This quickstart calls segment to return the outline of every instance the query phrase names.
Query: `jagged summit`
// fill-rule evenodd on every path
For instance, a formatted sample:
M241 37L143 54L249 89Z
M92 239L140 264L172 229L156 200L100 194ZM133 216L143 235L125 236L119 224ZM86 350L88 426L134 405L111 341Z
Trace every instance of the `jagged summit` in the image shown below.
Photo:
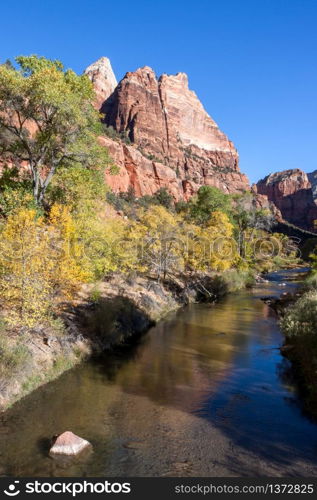
M98 108L104 116L105 123L109 128L109 139L103 138L115 162L120 168L120 174L111 177L108 182L115 191L125 191L132 186L138 196L155 193L160 187L166 187L175 199L190 198L203 185L215 186L227 193L240 192L250 189L247 177L240 172L238 154L233 144L217 125L204 108L198 97L188 86L188 76L183 71L170 76L164 73L158 78L153 69L148 66L143 66L135 71L127 72L117 85L108 58L102 58L87 68L86 73L91 79L96 89ZM117 133L117 141L113 141L113 128ZM123 142L118 142L118 137L125 138Z
M159 77L159 81L163 81L166 78L172 78L177 80L183 83L185 87L188 87L188 76L186 73L182 72L178 72L175 74L170 74L164 73Z
M102 111L106 113L107 124L112 126L120 132L127 132L130 138L149 154L154 154L163 160L170 159L176 166L180 159L180 149L193 146L208 152L220 151L227 154L226 167L236 171L237 167L238 155L233 145L205 110L195 93L188 88L188 76L184 73L178 73L174 75L163 74L158 80L151 67L146 66L133 72L128 72L117 86L111 99L103 104Z
M96 104L99 108L105 100L112 94L115 89L117 85L117 81L114 73L112 68L110 60L106 57L102 57L87 67L84 73L89 77L93 84L96 92L97 98Z

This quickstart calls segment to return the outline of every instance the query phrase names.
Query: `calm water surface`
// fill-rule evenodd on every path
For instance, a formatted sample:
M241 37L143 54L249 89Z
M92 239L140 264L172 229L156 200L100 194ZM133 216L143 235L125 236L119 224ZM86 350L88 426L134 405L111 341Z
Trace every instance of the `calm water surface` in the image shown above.
M279 351L282 338L274 315L260 297L267 295L277 295L296 286L294 271L272 273L269 284L258 285L253 291L243 291L229 296L216 305L192 305L171 315L152 329L135 346L94 362L82 364L19 402L5 414L0 424L0 474L20 476L121 476L191 476L312 475L317 474L317 426L302 413L296 391L285 375L287 366ZM65 430L71 430L92 442L95 451L89 458L67 466L55 462L47 456L48 438Z

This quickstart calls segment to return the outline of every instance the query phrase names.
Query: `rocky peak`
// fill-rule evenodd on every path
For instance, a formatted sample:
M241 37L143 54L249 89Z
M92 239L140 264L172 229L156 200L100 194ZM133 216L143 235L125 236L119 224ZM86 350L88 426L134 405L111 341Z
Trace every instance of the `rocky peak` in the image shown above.
M100 109L102 104L113 92L117 85L117 81L111 66L110 60L106 57L102 57L86 68L85 73L89 78L92 82L94 86L97 98L96 103L97 108Z
M284 219L294 224L307 229L313 228L313 222L317 217L317 207L314 201L313 193L311 184L306 173L299 169L291 169L274 173L269 175L257 183L257 193L265 195L278 207L281 212Z
M151 82L155 81L156 83L156 75L154 71L151 67L147 66L143 66L145 67L140 68L133 72L127 72L124 78L124 79L128 79L134 81L135 81L146 86Z
M127 135L144 157L162 165L159 171L169 168L176 172L179 186L179 198L192 196L202 184L215 185L227 193L242 191L249 188L248 180L240 171L238 165L238 154L233 144L221 130L205 110L195 93L188 88L188 77L184 72L171 75L164 74L158 79L150 67L146 66L133 72L128 72L120 82L111 96L103 103L101 110L105 115L106 124Z
M178 72L177 74L173 75L169 75L165 73L164 73L160 76L159 81L160 83L167 79L172 80L180 86L188 90L188 76L187 74L182 72Z
M306 173L299 169L288 169L290 170L281 171L270 174L260 181L259 182L263 182L267 185L273 185L277 184L282 187L289 186L289 190L288 194L297 190L301 188L311 187Z

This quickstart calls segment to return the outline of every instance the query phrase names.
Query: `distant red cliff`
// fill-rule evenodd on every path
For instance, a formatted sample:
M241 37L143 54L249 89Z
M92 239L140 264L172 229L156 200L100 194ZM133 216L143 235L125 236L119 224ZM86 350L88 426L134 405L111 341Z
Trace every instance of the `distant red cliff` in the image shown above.
M273 202L280 211L285 220L295 225L309 229L314 229L314 222L317 218L317 208L314 197L314 192L308 177L313 174L307 174L299 169L293 169L274 173L269 175L258 182L256 186L257 192L268 197L269 200Z

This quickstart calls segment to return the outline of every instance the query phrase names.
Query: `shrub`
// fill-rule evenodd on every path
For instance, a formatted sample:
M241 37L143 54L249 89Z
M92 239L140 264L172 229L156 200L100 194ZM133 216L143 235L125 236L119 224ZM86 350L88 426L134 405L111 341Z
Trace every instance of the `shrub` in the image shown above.
M163 206L168 209L172 207L173 202L173 198L171 194L168 192L166 188L160 188L153 196L154 200L157 200L157 203Z
M39 211L32 194L32 182L28 179L24 179L22 175L20 175L17 169L5 167L0 178L0 212L3 216L7 217L21 208L27 208Z
M128 145L133 143L132 142L127 131L118 132L113 126L109 126L105 124L103 124L103 131L106 136L112 139L118 141L122 140L121 141Z
M250 270L242 270L232 269L225 272L223 276L225 282L226 282L228 290L230 292L239 290L245 287L252 287L255 283L255 278L253 272Z
M310 255L315 251L317 244L317 238L310 238L308 239L307 239L301 248L301 255L303 260L306 261L310 261Z
M196 295L196 300L199 302L213 302L219 299L227 294L228 290L228 285L225 280L223 276L217 275L212 277L210 276L205 276L203 277L195 283Z
M310 341L313 341L316 348L317 344L317 291L311 291L306 293L294 304L286 312L284 316L281 320L281 326L284 332L287 337L302 337L306 336L310 337Z
M127 192L123 192L118 194L109 191L106 196L107 201L118 211L123 211L129 217L135 218L135 211L139 208L147 208L154 205L160 205L168 209L172 209L173 205L173 198L170 194L166 188L161 188L152 195L145 195L137 199L133 187L130 187Z
M175 203L175 211L178 213L187 214L189 209L189 203L183 200L181 200Z
M108 191L106 195L106 201L110 204L118 211L125 211L125 201L121 196L111 191Z
M17 371L17 370L22 368L26 362L29 356L29 351L23 344L19 342L15 344L11 344L4 336L0 336L0 379L4 379L11 378Z
M315 272L313 273L312 273L306 278L304 287L309 290L313 290L317 291L317 273Z

